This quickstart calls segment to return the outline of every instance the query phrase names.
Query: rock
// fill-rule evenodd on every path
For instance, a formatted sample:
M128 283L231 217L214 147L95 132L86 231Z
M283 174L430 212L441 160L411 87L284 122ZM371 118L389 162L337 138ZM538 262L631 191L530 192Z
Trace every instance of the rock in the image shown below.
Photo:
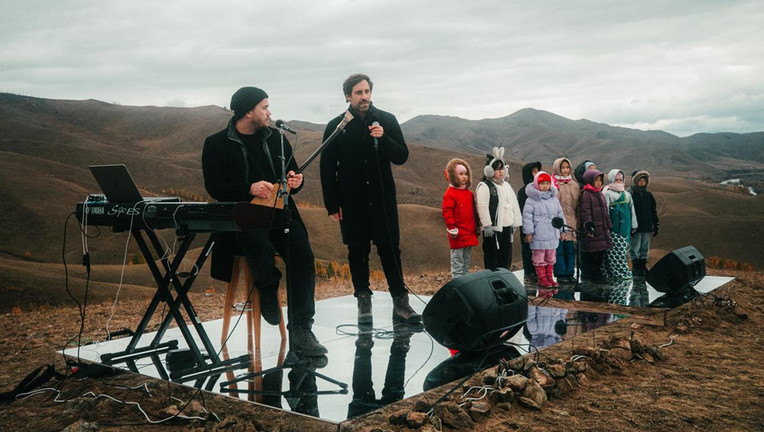
M391 424L396 425L406 425L407 423L407 417L409 413L410 412L404 411L400 411L392 414L390 416L388 420Z
M427 414L420 412L412 411L407 414L406 418L406 422L408 426L415 429L420 427L426 424L428 420Z
M413 411L420 412L424 412L424 413L428 412L430 408L430 404L421 399L420 399L415 402L413 409Z
M632 338L630 342L630 343L632 354L640 354L645 351L644 350L644 346L641 341L636 338Z
M482 401L474 401L469 409L469 414L472 419L477 422L489 416L491 411L490 403L480 400Z
M520 375L514 375L509 377L504 380L504 386L507 387L516 392L519 392L523 390L530 384L531 380L530 380L524 376Z
M626 360L630 360L632 357L632 353L630 341L624 338L615 338L609 342L611 342L610 351L610 356L616 355Z
M98 431L98 428L96 424L84 421L85 420L78 420L78 421L68 426L61 431L64 432L91 432Z
M565 366L565 370L566 374L575 374L580 373L586 371L587 367L588 367L586 362L582 360L571 362L566 362L564 366Z
M649 346L645 348L645 352L649 354L657 361L662 361L665 359L665 355L658 349L654 347L650 346Z
M564 364L552 364L548 366L547 366L546 370L551 376L551 377L556 379L564 377L566 374L566 368Z
M489 394L489 400L496 404L504 402L512 402L514 395L513 391L507 387L503 387Z
M537 367L535 367L530 370L529 374L531 379L535 381L544 388L548 388L554 386L555 380L546 371Z
M547 395L545 390L537 383L532 381L530 385L525 388L520 399L521 403L523 403L522 399L524 398L533 402L529 407L533 408L537 406L539 410L543 404L547 399ZM527 404L527 401L524 403Z
M441 430L435 428L434 426L430 424L425 424L421 429L420 427L419 432L437 432Z
M540 405L534 400L530 398L524 397L523 398L522 396L518 398L518 402L524 407L540 411L541 409L541 405Z
M516 371L520 371L524 370L526 359L525 357L518 357L508 362L509 367L512 369Z
M184 410L182 414L189 416L197 416L202 417L206 414L205 410L200 403L196 400L192 400Z
M500 402L496 404L496 406L497 408L507 412L511 411L512 405L512 403L508 402Z
M648 363L652 365L655 364L655 360L653 357L653 356L648 353L645 352L639 355L639 356Z
M440 418L444 424L458 430L473 429L474 427L474 422L466 411L455 403L453 402L443 402L443 403L436 405L434 409L434 414Z
M497 371L496 369L489 369L481 373L481 379L483 384L486 385L491 385L495 384L498 376Z
M596 349L588 347L581 347L573 349L573 355L579 355L587 357L595 360L599 358L599 353Z

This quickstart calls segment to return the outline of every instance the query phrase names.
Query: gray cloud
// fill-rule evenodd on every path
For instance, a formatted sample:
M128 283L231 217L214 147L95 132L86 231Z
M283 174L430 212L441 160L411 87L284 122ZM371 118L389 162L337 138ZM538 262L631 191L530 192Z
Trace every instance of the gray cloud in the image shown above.
M0 90L42 97L76 99L92 98L132 105L227 106L230 94L242 85L260 85L270 93L274 117L324 122L344 108L340 82L352 72L365 71L375 80L374 102L404 120L420 114L452 115L473 119L506 116L521 108L534 107L569 117L647 129L658 128L677 134L724 131L743 132L764 130L764 43L764 4L757 1L692 1L662 2L563 1L405 2L400 0L376 3L345 1L224 2L214 5L206 1L130 2L76 1L49 2L9 0L0 19Z

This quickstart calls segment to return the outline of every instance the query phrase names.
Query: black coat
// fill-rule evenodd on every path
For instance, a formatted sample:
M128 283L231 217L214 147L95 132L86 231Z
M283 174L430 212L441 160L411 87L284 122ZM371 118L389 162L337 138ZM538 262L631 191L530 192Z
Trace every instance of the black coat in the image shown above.
M653 232L659 222L658 218L656 202L652 193L645 188L632 187L627 190L631 193L638 224L637 232Z
M211 197L222 202L251 201L254 197L248 192L252 183L263 180L276 184L281 177L281 162L279 158L281 153L280 136L276 129L269 128L258 131L256 136L262 139L268 148L273 166L268 162L264 147L256 149L255 163L252 167L248 162L246 147L236 133L234 121L230 120L228 127L206 138L202 154L202 166L205 188ZM230 281L233 258L235 250L232 233L219 234L213 249L211 274L213 278ZM284 146L285 157L289 161L285 171L298 170L297 162L292 158L292 149L285 137ZM302 223L299 213L293 199L290 198L288 203L293 223ZM272 224L277 230L280 220L273 220ZM303 187L304 181L300 188L292 189L290 193L295 194ZM276 212L273 218L280 218L280 213Z
M342 209L343 217L340 225L344 244L363 244L372 240L377 244L399 244L399 227L395 184L391 164L401 165L406 162L409 153L399 124L394 115L377 109L372 105L364 120L351 109L351 113L354 117L337 137L322 151L320 166L324 204L330 216ZM378 149L374 144L374 140L370 135L369 126L377 120L384 129L384 134L378 141ZM329 122L324 133L324 141L334 131L344 116L344 113Z

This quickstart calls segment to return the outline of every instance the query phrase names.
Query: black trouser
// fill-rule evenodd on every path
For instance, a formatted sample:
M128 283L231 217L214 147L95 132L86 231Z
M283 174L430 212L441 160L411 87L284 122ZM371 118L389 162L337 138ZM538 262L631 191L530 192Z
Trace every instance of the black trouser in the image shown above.
M511 266L512 256L512 235L510 227L503 227L502 232L495 232L494 236L490 237L483 237L482 244L482 248L484 255L484 268L494 270L498 268L504 268L509 270Z
M606 251L597 251L595 252L582 252L581 255L583 268L582 269L582 277L589 280L598 279L603 279L602 264Z
M402 269L400 256L401 252L397 244L376 244L376 249L379 256L391 295L395 297L402 295L406 292L402 275ZM371 294L369 282L369 256L371 249L370 241L364 244L348 244L348 258L352 281L354 288L354 294L356 297L361 293L366 293Z
M532 251L529 243L525 241L525 234L520 230L521 251L523 263L523 267L524 275L536 275L535 267L532 260Z
M274 254L275 250L280 254L286 263L287 278L287 291L291 298L292 308L288 311L290 327L295 325L311 328L315 311L314 293L315 289L315 267L314 256L309 241L307 231L301 223L293 222L289 234L284 233L282 229L243 231L236 233L235 237L237 246L243 251L253 277L255 286L264 293L278 289L281 272L275 267Z

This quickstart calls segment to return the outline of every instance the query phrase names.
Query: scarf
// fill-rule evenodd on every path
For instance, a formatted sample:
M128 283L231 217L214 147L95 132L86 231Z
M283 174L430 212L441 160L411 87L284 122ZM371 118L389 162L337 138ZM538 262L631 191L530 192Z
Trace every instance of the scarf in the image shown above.
M624 190L624 183L610 183L608 186L609 189L618 192L623 192Z
M504 179L503 177L498 179L492 176L491 181L498 185L502 185L504 181Z
M572 177L570 175L566 176L558 175L554 175L554 177L558 182L566 184L570 182L572 179Z
M597 193L601 192L601 189L603 188L597 188L590 184L586 184L583 189L584 190Z

